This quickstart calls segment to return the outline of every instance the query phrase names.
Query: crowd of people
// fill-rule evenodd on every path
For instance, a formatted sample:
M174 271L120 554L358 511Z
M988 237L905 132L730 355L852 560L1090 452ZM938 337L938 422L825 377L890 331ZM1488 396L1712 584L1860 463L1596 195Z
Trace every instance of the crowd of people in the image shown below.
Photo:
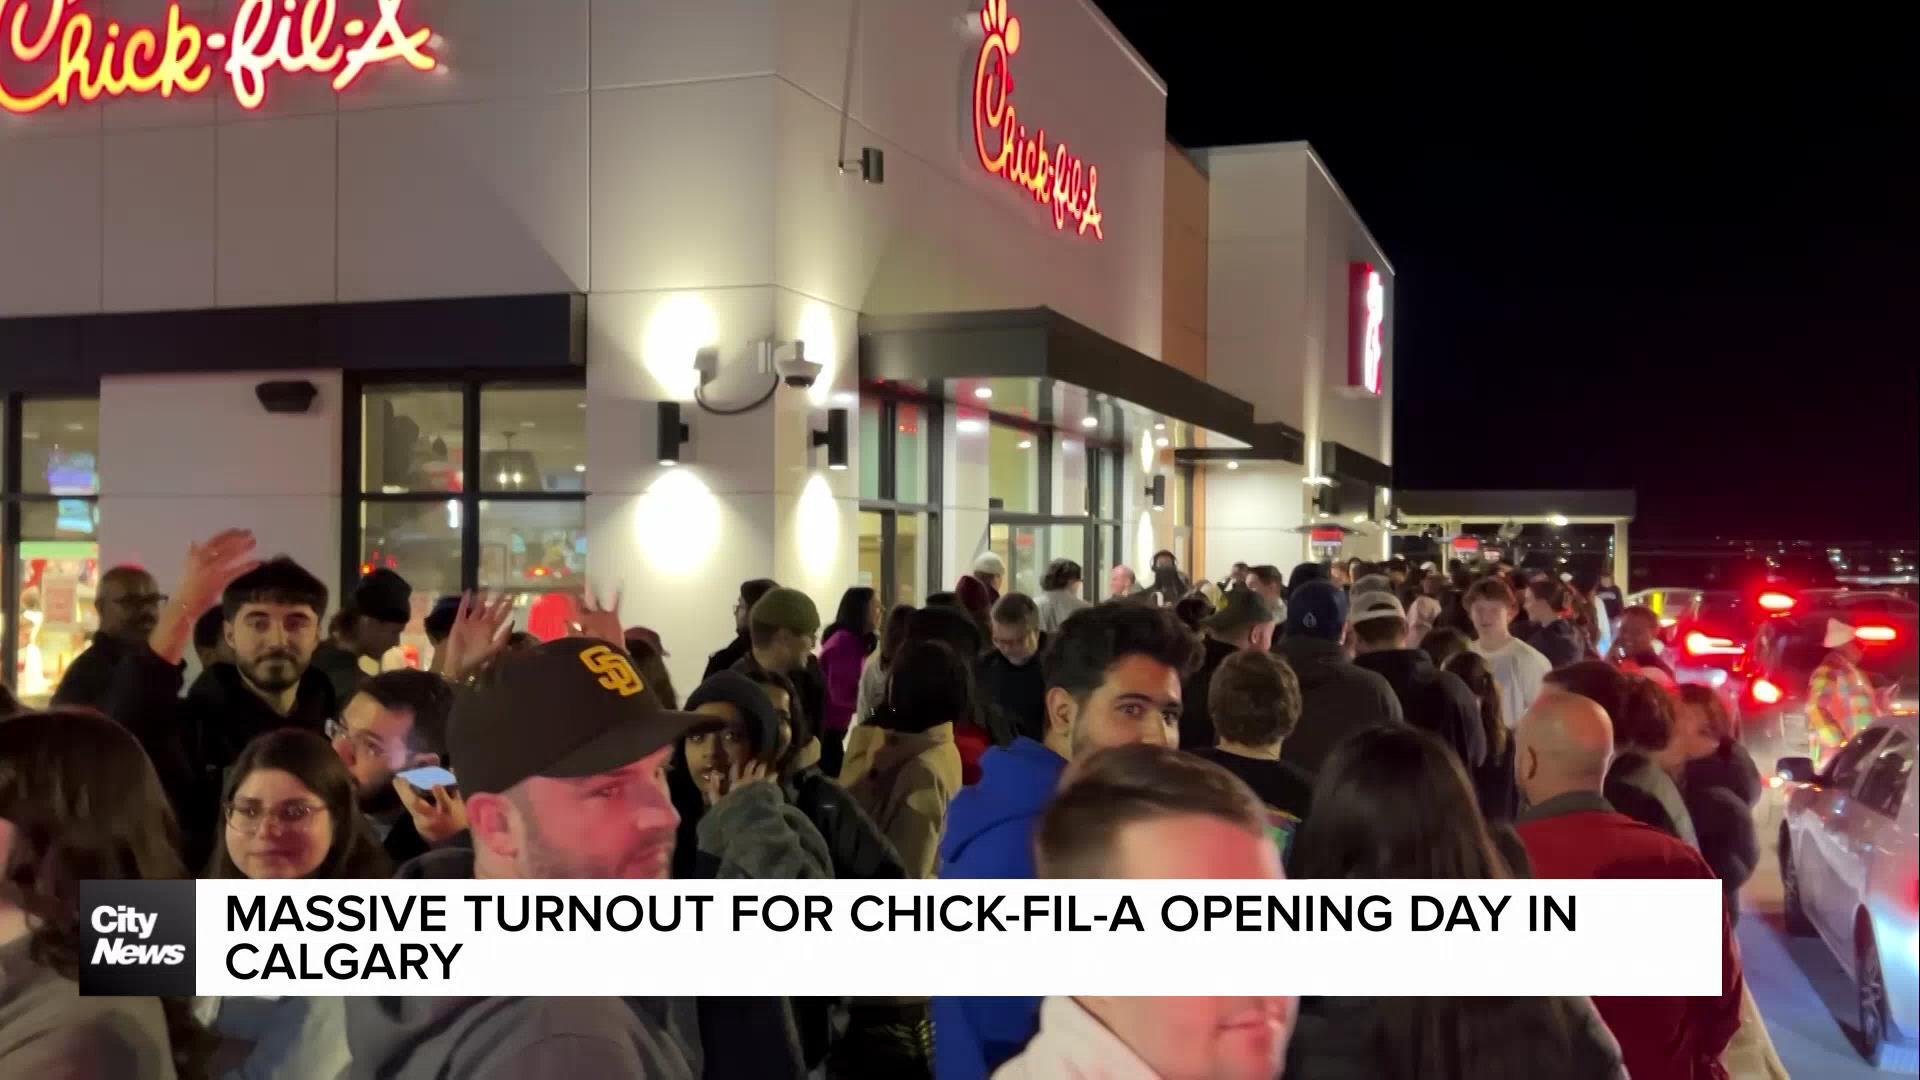
M171 598L142 569L116 568L102 581L100 638L72 667L52 709L0 721L0 1074L73 1078L915 1077L1470 1078L1515 1075L1701 1080L1772 1052L1744 986L1733 934L1738 888L1758 861L1750 814L1759 780L1712 693L1653 679L1662 662L1631 611L1609 612L1601 589L1493 567L1342 564L1236 565L1226 581L1193 583L1163 551L1145 576L1116 566L1096 599L1073 561L1049 565L1035 597L1008 590L1004 562L986 552L950 592L885 611L872 588L849 588L826 623L811 596L766 578L742 582L734 601L735 638L715 651L683 703L671 683L659 634L618 621L619 600L585 596L566 635L539 642L515 631L510 597L441 597L424 621L433 652L426 670L369 671L400 637L413 606L408 583L385 569L361 580L330 620L327 587L289 558L259 558L251 534L231 529L193 546ZM1721 993L1707 998L550 998L82 999L76 988L80 880L186 877L434 879L1719 878L1725 890ZM190 645L202 670L184 684Z

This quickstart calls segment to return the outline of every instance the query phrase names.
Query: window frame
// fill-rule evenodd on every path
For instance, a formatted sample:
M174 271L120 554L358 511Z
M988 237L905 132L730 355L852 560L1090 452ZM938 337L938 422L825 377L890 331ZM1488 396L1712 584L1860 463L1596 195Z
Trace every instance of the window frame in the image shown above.
M872 400L880 406L878 438L878 495L858 499L857 511L877 514L881 524L880 547L881 561L880 580L874 584L884 609L891 610L898 600L899 567L898 558L899 515L907 514L923 515L921 542L926 551L927 579L921 583L921 598L940 590L942 571L941 515L944 487L944 426L947 414L946 402L937 396L905 393L894 387L872 384L862 386L860 405ZM926 469L921 503L898 499L898 413L900 404L911 404L920 409L924 425L923 454Z
M592 463L588 456L587 484L578 492L485 491L479 483L483 451L481 444L482 394L488 389L580 389L585 400L586 387L584 371L559 374L550 369L489 371L479 376L427 370L383 372L371 376L346 371L344 392L341 515L341 580L343 592L360 579L364 509L369 504L460 504L459 548L461 592L478 592L481 548L481 503L579 503L584 509L593 476ZM367 391L408 386L458 391L461 396L462 455L462 490L390 493L366 491L364 468L364 417Z
M23 440L23 419L26 401L92 401L98 414L100 394L98 383L69 389L53 388L29 392L16 390L0 391L0 434L4 434L4 444L0 446L0 548L0 603L7 613L0 631L0 656L6 657L5 685L18 691L19 652L18 613L22 590L19 553L23 537L24 506L28 504L57 504L63 501L84 501L96 511L96 529L92 542L100 548L97 517L100 495L97 484L94 494L86 496L60 495L52 493L29 493L22 491L24 453ZM96 480L101 475L96 461Z

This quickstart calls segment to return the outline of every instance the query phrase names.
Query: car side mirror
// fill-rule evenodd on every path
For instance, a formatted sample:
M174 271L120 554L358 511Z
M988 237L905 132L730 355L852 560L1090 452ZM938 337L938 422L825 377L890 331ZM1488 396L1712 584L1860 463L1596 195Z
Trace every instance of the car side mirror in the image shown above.
M1796 783L1807 784L1815 782L1815 770L1810 758L1801 756L1779 758L1776 767L1776 775L1784 780Z

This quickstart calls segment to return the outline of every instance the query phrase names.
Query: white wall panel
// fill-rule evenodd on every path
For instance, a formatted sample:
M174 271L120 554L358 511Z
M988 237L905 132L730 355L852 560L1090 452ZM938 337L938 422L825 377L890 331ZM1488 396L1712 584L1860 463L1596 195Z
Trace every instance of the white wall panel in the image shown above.
M222 307L327 302L335 297L336 175L336 119L332 115L293 117L218 127L217 301Z
M215 133L211 126L106 134L104 164L104 297L107 310L191 309L212 306L215 295Z
M592 88L599 90L770 74L774 70L775 0L592 0Z
M339 296L342 301L585 290L588 267L588 104L586 95L557 96L340 114Z
M400 59L368 67L338 99L342 112L586 91L588 86L589 28L587 0L410 0L402 7L404 28L428 27L434 32L427 51L436 59L436 69L424 75Z
M102 234L101 145L96 138L36 138L32 139L0 139L0 235L8 238L0 247L0 316L98 311L101 301Z

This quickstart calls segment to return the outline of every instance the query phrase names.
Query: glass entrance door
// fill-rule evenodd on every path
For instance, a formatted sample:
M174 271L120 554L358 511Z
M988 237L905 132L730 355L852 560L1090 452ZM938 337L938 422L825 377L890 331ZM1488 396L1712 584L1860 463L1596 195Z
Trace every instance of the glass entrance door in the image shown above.
M1041 582L1048 565L1055 559L1067 558L1083 565L1083 573L1091 556L1087 550L1088 530L1084 518L1065 521L1029 520L992 522L989 531L989 548L1001 557L1008 568L1009 579L1002 591L1020 592L1037 598L1041 591Z

